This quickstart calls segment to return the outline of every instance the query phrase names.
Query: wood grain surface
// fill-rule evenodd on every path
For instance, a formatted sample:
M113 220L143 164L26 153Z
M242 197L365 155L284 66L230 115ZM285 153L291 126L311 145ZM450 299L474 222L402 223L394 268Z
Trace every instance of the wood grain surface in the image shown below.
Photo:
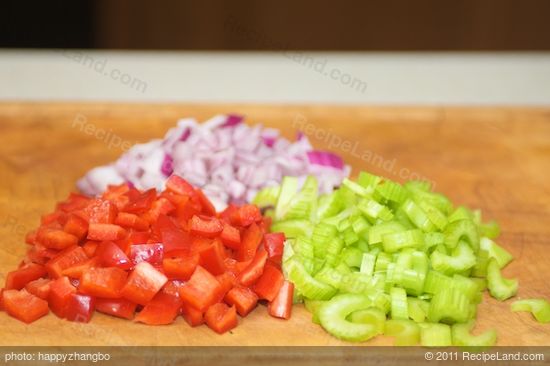
M25 252L24 234L36 226L41 215L48 212L75 187L75 182L90 168L117 158L129 144L159 137L180 118L192 116L202 120L215 114L232 112L245 114L250 122L263 122L266 126L279 128L290 138L301 128L318 148L328 147L344 156L356 172L366 170L400 181L421 176L433 181L437 190L447 194L455 203L483 209L485 219L496 219L502 225L502 236L497 240L517 258L504 271L504 275L518 277L520 282L519 298L550 297L550 110L517 108L372 107L225 105L164 105L33 103L0 103L0 283L4 282L5 274L16 267ZM296 306L291 321L282 321L269 317L261 305L231 333L220 336L205 327L192 329L180 317L174 325L151 327L95 313L92 323L83 325L63 321L51 314L30 325L26 325L0 312L0 345L348 345L331 337L311 321L308 313L300 306ZM500 303L487 297L479 308L478 329L496 328L499 335L498 345L550 345L550 326L537 324L528 313L509 312L510 301ZM390 345L392 339L380 337L366 345Z

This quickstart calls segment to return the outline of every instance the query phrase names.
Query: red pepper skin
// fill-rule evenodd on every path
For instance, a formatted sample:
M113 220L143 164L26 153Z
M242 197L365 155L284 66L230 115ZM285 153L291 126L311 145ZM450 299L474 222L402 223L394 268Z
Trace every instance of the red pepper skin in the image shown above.
M189 251L191 244L191 236L189 233L177 228L173 229L169 228L161 230L161 234L162 242L164 246L164 253L168 254L174 251L178 251L185 250Z
M141 262L134 268L121 292L122 297L128 300L141 305L145 305L154 298L154 297L168 281L167 277L156 269L148 262Z
M95 267L98 265L98 261L97 257L93 257L84 262L75 265L71 267L67 268L62 271L62 275L68 277L72 279L77 279L79 280L82 276L83 273L91 268Z
M158 265L162 263L164 254L164 249L163 244L159 243L153 244L145 244L131 245L130 250L130 258L133 264L137 264L143 262L148 262L154 265Z
M135 318L135 321L150 325L165 325L173 323L176 318L179 314L182 305L182 301L177 291L175 292L169 289L165 291L164 289L156 295L141 311Z
M165 275L170 279L184 280L188 280L191 276L195 270L199 263L199 255L197 254L192 255L190 254L183 256L176 256L168 258L163 258L163 267Z
M225 301L228 305L235 306L237 311L240 316L244 317L254 310L256 306L259 299L255 292L250 289L246 287L234 287L227 293L225 297Z
M241 238L239 230L229 224L225 223L222 231L220 235L221 240L226 247L236 250L240 249L241 242Z
M79 292L96 297L107 298L120 298L122 289L125 286L127 278L127 274L124 270L115 267L101 268L91 268L83 273L80 279Z
M195 191L196 196L202 207L202 213L209 216L216 216L216 210L214 206L211 202L203 192L202 190L197 188Z
M249 205L244 205L240 207L232 213L231 218L231 223L236 226L247 227L252 224L256 222L261 222L262 218L261 212L257 206L247 204Z
M242 286L251 286L260 278L263 273L264 269L267 259L268 255L266 251L262 250L257 252L255 256L248 266L238 275L237 280Z
M271 316L288 320L291 316L292 304L293 304L294 284L291 282L285 280L279 291L277 296L268 306L268 311Z
M67 221L64 226L63 229L66 233L71 234L75 236L80 240L86 237L87 232L88 228L88 222L84 219L78 215L71 213L68 217Z
M269 260L274 263L281 264L284 249L284 245L286 238L284 233L268 233L264 235L264 245L266 252L267 250Z
M4 309L9 315L18 319L26 323L31 323L40 318L46 315L49 311L47 302L29 293L25 289L21 290L2 290L2 304Z
M50 289L48 297L48 303L50 308L54 314L61 318L65 318L68 304L70 300L72 294L76 293L76 288L72 285L67 277L61 277L53 281L52 281L50 285Z
M50 277L54 279L61 277L63 270L85 262L89 259L86 253L82 247L78 246L74 246L66 249L66 250L61 252L55 257L50 260L46 263L45 267Z
M205 269L198 265L195 271L188 282L180 288L180 295L184 303L189 305L202 312L204 312L207 308L218 300L223 289L217 279Z
M192 234L199 235L204 237L213 238L217 237L222 231L223 227L222 223L216 218L210 218L200 217L196 215L191 218L189 224L190 230Z
M191 197L195 195L195 191L192 185L182 178L176 175L172 175L166 182L166 188L167 190L180 195L187 196Z
M111 241L105 241L100 243L95 254L99 258L99 262L102 266L109 267L117 267L126 270L132 269L133 265L129 258L122 250L118 245Z
M117 216L118 210L114 203L108 200L104 200L99 198L93 200L91 204L86 207L85 211L89 219L88 220L89 224L113 224Z
M217 333L222 334L234 328L238 325L238 322L236 310L234 306L230 307L223 303L218 303L209 307L205 314L205 321L208 326Z
M42 278L35 280L28 283L25 287L26 290L30 293L44 300L47 300L49 295L50 287L51 280L49 279Z
M115 224L128 229L134 229L138 231L142 231L147 230L149 226L148 222L141 218L137 215L131 213L125 212L119 212L114 222Z
M283 285L284 279L282 272L276 267L268 263L265 266L263 272L261 276L256 282L253 286L253 289L260 299L264 299L269 301L273 301L278 294L281 287Z
M263 238L263 233L259 227L259 226L253 223L243 232L241 244L236 254L236 259L239 261L246 261L252 259L256 253L261 242Z
M90 321L95 309L95 300L93 297L85 295L72 293L67 302L65 313L65 318L70 321L86 323Z
M204 324L204 313L190 305L185 303L183 303L181 308L181 312L183 317L188 324L192 327L195 327Z
M30 263L14 271L8 273L6 279L5 289L9 290L12 289L20 290L26 286L30 282L45 276L47 272L45 267L42 265Z
M128 319L133 319L137 305L134 303L125 299L109 299L97 298L95 305L97 311L106 314L121 318Z
M91 240L102 241L113 241L123 239L126 235L126 231L120 226L112 224L102 224L96 223L94 224L90 224L88 230L87 239Z
M65 232L61 230L53 229L40 229L37 235L37 241L41 244L47 248L55 249L60 250L73 246L77 245L79 241L77 237L71 234Z
M217 276L226 272L226 269L224 261L226 257L225 250L222 244L219 240L214 240L210 245L202 249L199 253L200 259L199 264L208 271L212 274Z
M156 199L156 189L150 189L142 193L138 193L140 192L135 190L131 190L128 192L135 192L132 194L128 203L122 211L135 214L141 214L147 212L151 208L153 203Z

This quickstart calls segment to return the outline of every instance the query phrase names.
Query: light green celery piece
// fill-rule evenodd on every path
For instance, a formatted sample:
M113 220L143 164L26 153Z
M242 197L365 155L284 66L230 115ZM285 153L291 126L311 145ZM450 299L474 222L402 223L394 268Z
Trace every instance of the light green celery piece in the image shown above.
M319 313L319 319L322 327L328 332L337 338L348 341L357 342L365 341L372 338L378 334L378 329L377 325L362 323L354 323L346 319L350 314L362 310L368 309L371 305L371 301L367 296L355 294L342 294L334 297L320 306Z
M402 208L411 222L418 228L425 232L431 232L436 230L435 225L431 221L425 211L411 199L408 199L403 203Z
M318 200L316 214L316 220L321 221L326 218L328 218L338 214L342 209L343 205L340 199L339 191L334 191L333 193L325 194L320 196Z
M410 180L404 184L404 187L410 190L415 191L430 192L432 188L431 189L431 185L428 181L416 180Z
M360 250L354 247L345 247L342 253L342 259L345 264L350 267L353 267L360 268L363 260L363 257L364 253Z
M398 222L394 221L389 221L372 226L369 230L369 235L368 239L369 241L369 245L373 245L378 243L382 243L382 236L386 234L395 233L405 231L405 227Z
M415 297L408 297L407 302L408 300L408 309L409 317L416 322L420 323L425 321L428 313L430 304L427 301L421 300Z
M375 189L375 192L385 200L399 204L403 203L408 196L408 192L403 186L398 183L389 180L385 180L378 184Z
M389 254L384 252L380 252L377 257L375 267L375 273L385 273L390 263L392 263L392 256Z
M271 232L284 232L287 238L307 237L311 237L313 230L313 224L308 220L287 220L283 221L278 221L274 222L271 228Z
M318 192L318 183L315 176L308 176L305 181L301 189L291 200L284 214L284 218L288 220L295 219L306 219L311 220L316 211Z
M443 274L433 270L429 270L426 276L426 280L424 286L424 292L431 294L436 294L448 288L452 287L453 283L452 278Z
M334 287L319 281L315 279L309 274L301 263L291 258L288 262L288 279L295 284L296 289L307 299L316 300L327 300L333 297L337 291Z
M471 272L471 276L483 278L487 276L487 268L490 257L488 252L482 249L480 249L476 255L476 265L473 267Z
M359 272L353 272L348 274L344 275L338 286L338 289L343 292L348 293L368 294L371 291L375 290L379 284L378 283L379 279Z
M360 272L370 276L372 276L374 272L377 257L375 254L371 253L363 253L362 258L360 266Z
M486 251L488 254L489 258L494 258L498 264L500 268L503 268L509 263L513 260L513 256L507 250L500 246L492 240L486 237L482 237L480 240L480 249Z
M438 230L444 230L448 224L448 220L445 214L438 209L437 207L433 206L425 201L419 201L418 203L420 207L425 213L432 224L436 226Z
M345 245L345 246L349 246L353 245L359 241L360 239L351 226L343 232L343 241Z
M435 270L448 275L461 272L469 269L475 266L476 262L476 257L470 246L465 241L460 241L452 253L452 255L443 254L438 251L434 251L431 256L431 265Z
M453 206L450 200L442 194L428 191L424 191L419 189L409 189L413 199L418 202L424 202L429 204L435 207L447 216L453 210Z
M390 291L391 303L391 319L409 319L407 295L405 290L401 288L397 287L393 287Z
M382 240L383 246L385 251L389 253L394 253L405 248L421 248L424 243L424 237L422 231L415 229L394 233L382 235Z
M284 176L282 182L280 186L280 190L278 199L275 210L275 216L276 220L281 220L285 217L292 200L297 193L299 184L297 177Z
M430 303L430 307L428 315L429 320L434 323L441 322L453 324L454 323L462 323L467 322L470 318L471 313L470 302L468 298L465 294L454 288L447 288L435 294Z
M372 220L380 219L384 221L388 221L393 218L393 214L390 209L386 206L379 203L373 199L366 198L362 198L357 204L357 208L366 216Z
M313 300L305 299L304 302L305 307L307 311L309 311L312 315L312 322L320 325L319 316L318 317L319 310L321 306L325 301Z
M357 183L352 181L347 178L345 178L342 183L342 185L357 195L361 197L365 197L369 196L372 192L368 189Z
M271 187L267 187L258 192L252 202L254 204L260 207L276 206L278 199L280 191L280 186L275 186Z
M448 218L449 222L453 222L463 220L471 220L473 219L473 215L472 211L467 208L463 206L459 206L454 210Z
M361 216L356 216L351 222L351 226L353 230L356 234L362 238L367 239L368 239L368 232L370 225L366 219L365 218Z
M462 239L467 242L476 254L479 250L479 236L476 225L471 221L473 220L465 219L454 221L449 223L445 230L446 239L445 243L447 247L451 248L455 248Z
M500 228L499 224L495 221L490 221L490 222L478 224L480 234L491 239L493 239L499 236L500 234Z
M517 294L518 287L518 279L507 279L502 276L498 263L495 259L490 259L487 269L487 278L488 288L491 296L498 300L503 301Z
M547 300L539 298L535 298L533 299L527 299L515 301L511 306L511 310L515 312L523 312L521 311L531 312L532 314L539 323L550 323L550 304Z
M483 280L479 279L475 279L456 274L452 278L451 288L455 289L466 296L470 302L475 302L480 300L480 296L479 296L484 289L483 284ZM480 281L474 281L476 280L482 280Z
M314 247L312 241L302 236L296 239L293 244L293 249L295 253L307 258L313 258L314 256Z
M331 286L336 289L340 286L344 278L344 274L340 271L336 270L336 269L329 266L324 266L314 277L314 279L320 282Z
M358 323L369 324L374 326L376 331L376 335L380 335L384 333L384 329L386 320L386 314L382 310L372 307L363 310L359 310L352 313L348 316L348 320L349 320L353 323Z
M472 320L466 323L459 323L452 325L451 331L452 335L453 345L457 346L474 347L489 347L495 345L497 338L497 332L493 329L488 330L481 334L477 335L472 335L471 331L476 323Z
M359 175L357 181L358 184L367 189L371 192L373 192L377 185L381 182L382 178L378 176L373 175L369 173L363 171L359 173Z
M417 345L420 341L420 329L419 325L415 322L411 320L403 320L391 319L386 321L384 334L387 336L394 337L394 345L399 346L413 346Z
M422 346L427 347L445 347L452 346L452 339L451 328L448 324L430 323L421 323L420 326L420 342Z
M432 249L431 248L439 245L443 245L445 242L445 236L443 233L437 232L432 232L428 233L424 233L424 245L422 249L424 252L428 252Z

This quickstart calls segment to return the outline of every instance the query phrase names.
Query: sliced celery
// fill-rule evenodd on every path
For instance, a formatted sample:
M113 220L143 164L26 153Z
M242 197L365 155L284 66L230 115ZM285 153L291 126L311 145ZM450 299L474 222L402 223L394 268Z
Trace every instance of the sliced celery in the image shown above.
M434 295L431 301L428 316L430 322L441 322L453 324L454 323L464 323L470 319L470 307L471 303L465 294L454 288L446 288Z
M362 198L359 202L357 206L360 211L369 218L373 220L380 219L385 221L389 221L393 218L393 214L388 207L383 205L372 199L366 198Z
M274 186L272 187L267 187L261 190L255 197L252 202L254 204L260 207L267 207L271 206L275 207L278 201L280 190L280 186Z
M375 225L370 227L368 235L369 245L377 244L378 243L382 243L382 236L392 233L398 233L404 231L405 227L401 224L395 221L390 221Z
M381 310L377 308L371 307L364 310L359 310L352 313L348 316L348 320L354 323L360 323L369 324L374 326L376 331L376 335L383 334L386 320L386 314Z
M315 300L327 300L333 297L337 291L334 287L319 281L315 279L309 274L301 263L290 258L288 268L288 277L295 285L298 288L305 298Z
M518 283L517 279L507 279L503 277L500 271L499 265L495 259L490 259L487 270L487 276L488 288L491 295L496 299L503 301L513 296L517 293L518 287Z
M373 275L377 256L371 253L364 253L362 257L362 260L360 266L360 272L365 274L371 276Z
M287 176L283 178L280 188L280 192L278 198L275 210L275 216L276 220L280 220L284 218L287 212L291 202L293 198L297 193L299 184L297 177L291 177Z
M535 318L539 323L550 323L550 304L547 300L538 298L540 299L527 299L515 301L511 306L511 310L515 312L519 312L524 311L531 312Z
M408 308L408 304L406 291L401 288L395 287L390 290L391 302L391 319L409 319Z
M430 304L427 301L421 300L415 297L408 297L407 302L408 300L408 311L409 317L413 320L418 323L424 322L427 316L429 309Z
M448 324L428 323L421 323L420 326L420 342L422 346L427 347L445 347L452 346L452 341L451 328Z
M499 236L500 234L500 227L497 222L493 221L486 223L482 223L478 225L480 234L491 239L493 239Z
M385 201L389 201L400 204L407 198L408 194L407 190L402 186L398 183L387 180L385 180L378 185L377 185L375 190Z
M459 324L459 323L453 325L451 330L452 334L453 345L457 346L476 347L486 347L493 346L496 342L497 338L497 334L494 329L488 330L481 334L477 335L473 335L470 333L476 323L473 320L466 323Z
M381 177L362 171L359 174L357 181L358 184L372 192L375 188L381 181Z
M312 223L308 220L288 220L284 221L278 221L274 223L271 227L271 232L284 232L288 238L306 237L307 238L311 237L313 231L313 227Z
M420 328L418 324L413 321L409 320L396 320L392 319L386 321L384 334L387 336L394 337L394 345L399 346L413 346L417 345L420 341Z
M361 185L346 178L346 179L343 180L342 185L350 190L357 195L361 197L367 197L371 192L366 188Z
M421 231L416 229L394 233L382 235L382 241L385 252L393 253L405 248L418 248L422 247L424 243L423 241L424 237Z
M335 337L348 341L358 342L367 340L377 335L379 327L375 324L361 323L355 323L346 319L352 313L369 308L371 304L371 300L364 295L350 294L336 296L321 305L319 309L319 319L322 327Z
M304 302L305 307L312 315L312 322L320 325L319 316L318 317L319 310L324 301L314 300L305 299Z
M471 268L476 264L476 258L473 251L468 244L461 240L453 251L451 256L445 255L438 251L434 251L431 256L431 262L432 266L435 270L445 274L452 274L461 272Z
M494 258L498 264L500 268L503 268L509 263L513 260L512 254L489 238L483 237L480 241L480 249L486 251L488 254L489 258Z
M407 215L410 220L414 225L420 229L425 232L433 232L436 228L434 224L433 224L424 210L420 207L411 199L407 199L402 206L404 211Z
M343 250L342 255L342 259L345 264L350 267L355 267L360 268L363 260L363 255L364 255L362 251L354 247L348 247Z
M332 216L340 212L342 207L343 207L338 190L334 192L329 194L321 195L318 200L316 215L316 220L320 221L321 220Z
M446 239L445 244L450 248L454 248L458 245L459 241L464 240L470 245L474 252L478 253L477 252L479 249L479 237L476 226L472 221L467 219L450 222L445 231Z

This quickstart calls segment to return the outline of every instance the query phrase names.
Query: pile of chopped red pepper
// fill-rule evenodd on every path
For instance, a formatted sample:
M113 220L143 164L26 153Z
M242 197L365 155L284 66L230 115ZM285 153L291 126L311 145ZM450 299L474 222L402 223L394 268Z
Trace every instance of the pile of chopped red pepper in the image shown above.
M252 311L260 301L267 301L269 315L285 319L290 318L294 286L285 280L281 271L281 263L285 238L283 233L268 233L270 222L254 205L230 206L219 214L203 193L175 174L166 182L166 190L160 193L153 189L142 192L126 184L111 187L98 199L72 193L66 201L58 204L54 212L43 217L39 228L27 235L26 242L31 245L26 257L17 270L8 273L5 288L1 290L0 305L10 315L29 324L51 311L59 317L78 322L89 322L95 311L151 325L172 324L180 314L192 327L205 323L216 332L223 333L238 325L238 315L244 317Z

